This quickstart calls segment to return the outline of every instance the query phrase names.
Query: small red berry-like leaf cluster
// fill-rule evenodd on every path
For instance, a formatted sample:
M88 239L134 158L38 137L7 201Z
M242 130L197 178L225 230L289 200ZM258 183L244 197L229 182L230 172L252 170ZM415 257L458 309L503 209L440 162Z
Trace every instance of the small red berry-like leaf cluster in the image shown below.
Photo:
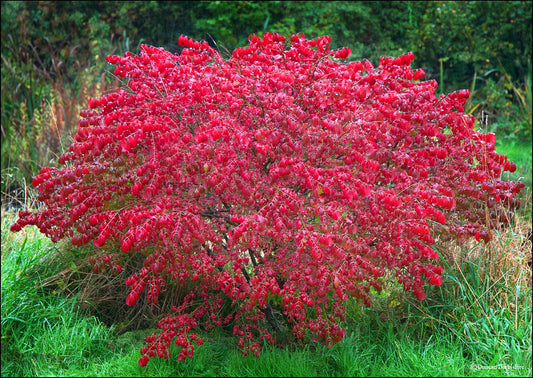
M158 323L161 332L148 337L139 363L144 366L152 356L169 358L171 344L181 347L178 360L191 357L202 340L190 330L231 324L244 354L259 355L263 341L274 342L271 331L285 321L300 339L307 333L329 345L342 339L345 332L339 325L345 316L345 301L351 297L371 307L372 293L382 291L388 279L395 279L420 300L424 299L423 283L442 285L442 267L435 263L439 256L433 247L436 238L491 240L491 230L506 219L506 210L519 205L515 197L524 184L500 180L502 171L515 171L515 165L495 151L495 136L474 131L474 118L463 113L468 90L435 96L436 81L423 81L424 71L411 69L412 52L396 58L382 57L376 69L368 60L347 62L350 48L331 50L329 36L308 40L301 34L286 38L269 32L261 38L252 34L248 47L236 49L227 61L206 43L180 36L181 54L173 54L161 48L142 45L140 55L108 56L108 62L116 65L114 73L127 81L127 86L101 98L90 99L87 110L82 111L78 131L68 151L59 158L60 168L43 168L33 181L45 208L36 212L21 211L12 231L34 224L54 241L69 238L77 246L92 242L106 254L115 245L125 253L141 253L145 255L144 267L125 281L132 291L125 300L132 307L144 292L148 302L154 303L169 280L197 283L184 302ZM117 255L94 261L117 269Z

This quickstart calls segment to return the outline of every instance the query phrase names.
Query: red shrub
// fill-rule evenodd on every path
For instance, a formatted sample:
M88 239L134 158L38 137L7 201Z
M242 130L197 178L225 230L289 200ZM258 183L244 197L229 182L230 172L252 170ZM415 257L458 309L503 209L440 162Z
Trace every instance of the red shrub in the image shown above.
M494 151L495 135L474 132L474 117L463 114L463 106L470 93L465 90L435 97L436 81L418 82L425 74L409 66L414 57L412 52L397 58L382 58L377 69L368 61L344 63L351 51L345 48L330 52L328 36L307 41L302 35L291 36L289 48L280 34L265 34L263 39L251 35L249 47L237 49L227 62L205 42L195 42L181 35L178 43L187 48L179 55L143 44L140 56L108 56L108 62L116 65L115 74L127 80L128 85L105 97L88 101L89 109L82 112L74 142L59 160L60 168L43 168L33 181L46 208L36 212L21 212L13 232L31 223L55 241L68 237L75 246L92 242L104 251L120 244L123 253L143 253L146 257L143 269L125 281L132 288L126 304L133 306L145 290L148 301L155 303L167 279L200 283L186 298L185 302L159 323L161 334L148 337L139 362L143 367L152 356L169 357L170 343L182 347L178 360L193 356L194 346L202 343L190 329L232 324L244 354L259 354L261 340L274 341L268 329L286 320L299 338L308 330L329 345L343 338L344 302L351 296L370 307L372 290L381 291L385 281L394 277L418 298L424 300L423 282L441 285L442 266L434 265L439 255L432 247L435 237L491 239L491 231L501 220L502 208L516 206L515 197L524 184L499 180L502 170L515 170L514 164ZM107 264L118 271L115 258L101 256L98 269ZM232 312L221 312L222 303L231 303Z

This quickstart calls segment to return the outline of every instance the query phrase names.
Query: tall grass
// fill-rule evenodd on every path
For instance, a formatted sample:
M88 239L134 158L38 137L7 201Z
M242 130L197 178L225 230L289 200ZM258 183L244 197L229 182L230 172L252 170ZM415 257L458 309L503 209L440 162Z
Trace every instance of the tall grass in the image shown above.
M502 366L500 373L513 376L517 371L508 371L510 366L531 369L532 352L531 347L531 309L531 240L526 239L528 229L526 225L518 223L512 227L498 233L495 241L487 244L479 243L444 248L445 284L441 288L436 300L423 303L417 307L424 319L444 327L461 340L464 346L464 357L472 360L476 366Z
M58 292L46 292L39 284L48 276L56 274L61 265L49 264L47 260L55 251L55 246L34 227L29 227L19 234L12 234L8 229L13 220L13 216L2 212L2 219L1 306L2 376L29 376L58 375L75 361L86 363L88 358L105 354L108 339L114 330L105 327L94 317L85 317L77 312L76 300L63 298Z
M72 137L77 129L79 113L86 105L89 98L112 92L118 85L118 79L106 72L98 76L89 68L81 69L73 83L59 75L54 81L47 72L35 74L31 65L14 66L2 56L3 60L2 71L2 141L1 152L2 180L1 184L2 202L9 201L10 197L16 197L25 184L37 173L41 167L53 164L72 142ZM36 54L32 51L26 54Z

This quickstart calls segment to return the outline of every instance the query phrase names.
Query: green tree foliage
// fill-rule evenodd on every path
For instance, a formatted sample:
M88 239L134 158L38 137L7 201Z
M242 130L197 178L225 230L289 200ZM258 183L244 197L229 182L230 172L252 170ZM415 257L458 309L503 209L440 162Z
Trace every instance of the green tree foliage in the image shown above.
M501 63L514 79L522 79L528 68L527 63L531 58L531 19L532 3L519 1L505 2L492 1L484 2L443 1L439 2L427 2L425 12L418 17L415 38L409 38L416 55L426 64L434 69L440 59L448 59L447 64L448 68L445 79L455 84L460 84L471 79L474 72L484 73L496 67Z
M340 46L350 46L353 51L375 60L384 54L391 55L413 50L418 60L427 65L426 70L439 74L439 59L446 58L450 80L469 80L474 71L480 72L495 68L499 60L514 79L522 77L527 68L527 61L531 59L531 21L532 1L485 1L396 1L386 2L364 1L182 1L176 2L162 1L140 2L83 1L73 2L34 1L22 2L2 2L2 55L6 44L25 44L30 44L36 49L38 57L31 57L49 71L61 62L64 70L80 68L82 64L103 64L103 55L120 53L119 49L126 47L136 54L139 43L158 45L172 51L178 50L177 37L181 34L226 46L229 51L246 44L250 33L276 32L288 35L303 32L311 38L327 34ZM465 73L464 62L468 67Z

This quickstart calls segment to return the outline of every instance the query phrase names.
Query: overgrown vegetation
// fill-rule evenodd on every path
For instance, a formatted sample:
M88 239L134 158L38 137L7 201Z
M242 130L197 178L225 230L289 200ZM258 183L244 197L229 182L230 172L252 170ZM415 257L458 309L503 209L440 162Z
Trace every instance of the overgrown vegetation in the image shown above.
M69 2L25 2L3 1L2 6L2 96L2 376L111 376L231 376L532 376L531 227L531 1L500 2L269 2L247 1L219 2ZM353 59L368 58L375 64L380 56L415 51L415 65L424 67L428 77L438 79L440 93L469 87L473 95L465 109L477 117L479 129L497 133L497 151L516 163L518 171L504 174L506 179L523 181L527 187L520 195L523 206L509 228L502 228L493 242L462 245L438 244L444 269L443 286L433 289L422 304L395 287L376 301L373 309L363 309L354 303L348 307L346 339L330 348L295 342L288 337L284 348L265 345L260 359L241 357L229 330L200 334L206 342L195 351L195 358L181 362L154 359L144 371L136 365L144 338L169 306L181 300L183 292L163 293L158 307L146 303L135 309L126 306L118 282L132 273L125 264L123 274L108 277L95 273L83 258L92 251L79 249L75 255L62 253L68 246L52 244L33 227L18 235L7 231L16 218L4 208L36 208L35 194L27 185L40 168L61 154L70 143L77 128L78 114L90 98L111 92L121 83L104 69L106 54L137 53L140 42L157 45L178 53L178 35L183 34L206 40L224 55L236 47L246 45L249 32L275 31L287 35L304 30L307 37L329 34L336 46L351 46Z

